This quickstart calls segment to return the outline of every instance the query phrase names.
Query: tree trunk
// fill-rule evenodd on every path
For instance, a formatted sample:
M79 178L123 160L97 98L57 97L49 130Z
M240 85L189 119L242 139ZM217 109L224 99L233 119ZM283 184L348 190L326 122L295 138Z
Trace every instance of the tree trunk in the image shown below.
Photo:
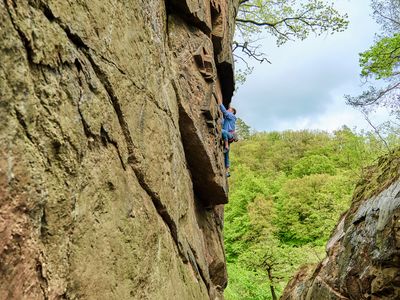
M272 298L272 300L278 300L275 290L273 283L273 279L271 271L270 267L269 269L268 267L267 271L270 283L270 287Z

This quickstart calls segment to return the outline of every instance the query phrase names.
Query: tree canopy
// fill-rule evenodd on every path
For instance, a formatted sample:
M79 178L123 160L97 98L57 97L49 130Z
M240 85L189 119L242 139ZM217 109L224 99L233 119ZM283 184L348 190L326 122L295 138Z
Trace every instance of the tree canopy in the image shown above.
M389 78L399 73L400 51L400 33L396 33L391 37L383 37L374 45L368 50L360 54L360 64L362 68L361 75L365 77L372 76L376 79L380 79Z
M383 106L388 107L393 115L400 119L400 0L373 0L372 5L374 18L381 26L381 32L377 36L377 42L367 50L360 54L361 77L368 81L371 77L376 80L383 80L387 83L384 87L378 88L372 85L360 95L353 97L346 94L346 99L349 104L358 107L367 112L379 106Z

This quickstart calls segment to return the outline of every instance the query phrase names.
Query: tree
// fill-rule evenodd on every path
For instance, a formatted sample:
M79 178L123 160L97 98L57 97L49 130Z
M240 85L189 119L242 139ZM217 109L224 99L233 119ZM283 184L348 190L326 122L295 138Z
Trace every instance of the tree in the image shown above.
M353 97L348 95L345 96L348 104L360 108L365 114L379 106L388 107L393 115L400 119L400 24L400 0L372 0L373 15L377 23L381 25L382 31L378 36L376 43L369 49L360 54L361 77L367 81L371 78L378 80L385 80L386 86L382 88L377 88L372 85L365 91L361 95Z
M241 118L238 118L236 122L236 131L240 140L248 139L250 137L251 133L251 127L244 122Z
M306 156L298 160L298 162L293 166L292 174L296 177L302 177L314 174L326 174L335 175L335 167L329 158L323 155L309 155L311 156Z
M280 254L281 250L278 245L278 241L271 237L267 237L269 238L263 240L249 248L249 250L243 254L241 258L242 262L246 264L250 268L259 273L265 282L266 280L270 290L272 300L278 300L276 289L277 282L280 278L278 274L283 265L288 263L284 256Z
M347 176L339 175L334 176L326 174L315 174L307 176L287 180L278 194L277 205L277 211L274 223L277 226L279 239L284 243L297 246L301 246L311 243L317 245L324 245L336 223L338 216L338 212L343 212L348 206L353 182Z
M382 35L391 35L399 32L400 28L400 0L372 0L371 5L374 12L373 13L376 22L382 26Z
M242 76L252 70L248 66L245 58L251 58L261 63L265 61L269 62L264 53L260 52L258 43L259 35L263 30L275 38L278 46L290 41L297 40L303 40L311 34L320 35L324 33L333 33L342 31L347 28L348 22L346 14L341 14L334 8L333 4L329 4L324 0L240 0L240 4L238 14L236 20L236 39L233 43L233 49L235 57L245 62L247 66L247 70L239 74Z

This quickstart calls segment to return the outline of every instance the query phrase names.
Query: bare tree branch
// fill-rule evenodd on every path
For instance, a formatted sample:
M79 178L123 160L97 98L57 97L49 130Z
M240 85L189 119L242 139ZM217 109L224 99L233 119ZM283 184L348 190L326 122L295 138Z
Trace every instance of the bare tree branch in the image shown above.
M247 57L251 58L261 63L265 62L265 61L271 64L271 62L266 58L264 53L260 52L257 51L259 47L258 46L254 47L250 46L249 43L245 42L246 43L241 44L237 42L233 42L233 52L237 49L241 49L243 53L247 55ZM237 57L244 61L244 59L238 55L234 54ZM246 64L248 68L248 64L246 62Z
M368 92L364 92L361 96L357 97L351 97L347 95L345 97L348 103L355 106L367 106L375 104L389 93L394 90L398 88L400 88L400 81L392 86L387 87L386 89L380 90L373 97L373 89Z
M366 112L365 111L361 111L364 116L365 119L373 129L374 131L384 144L389 153L390 149L390 148L388 144L385 139L381 136L380 132L377 127L375 127L369 118Z

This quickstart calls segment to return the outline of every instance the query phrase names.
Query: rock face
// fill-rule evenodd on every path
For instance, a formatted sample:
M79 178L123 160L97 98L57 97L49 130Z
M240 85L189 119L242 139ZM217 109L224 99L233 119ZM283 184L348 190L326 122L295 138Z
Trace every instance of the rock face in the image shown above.
M238 1L208 0L71 1L51 0L2 0L0 6L0 299L220 299L227 282L222 236L223 204L227 202L227 184L224 172L217 97L221 97L229 105L234 86L231 44Z
M356 300L367 299L375 300L382 299L389 300L400 299L400 160L400 150L380 160L378 164L370 169L368 178L359 184L356 190L351 207L347 213L343 215L327 246L327 256L315 269L303 268L288 285L281 299L290 300L312 299L320 300L352 299Z

